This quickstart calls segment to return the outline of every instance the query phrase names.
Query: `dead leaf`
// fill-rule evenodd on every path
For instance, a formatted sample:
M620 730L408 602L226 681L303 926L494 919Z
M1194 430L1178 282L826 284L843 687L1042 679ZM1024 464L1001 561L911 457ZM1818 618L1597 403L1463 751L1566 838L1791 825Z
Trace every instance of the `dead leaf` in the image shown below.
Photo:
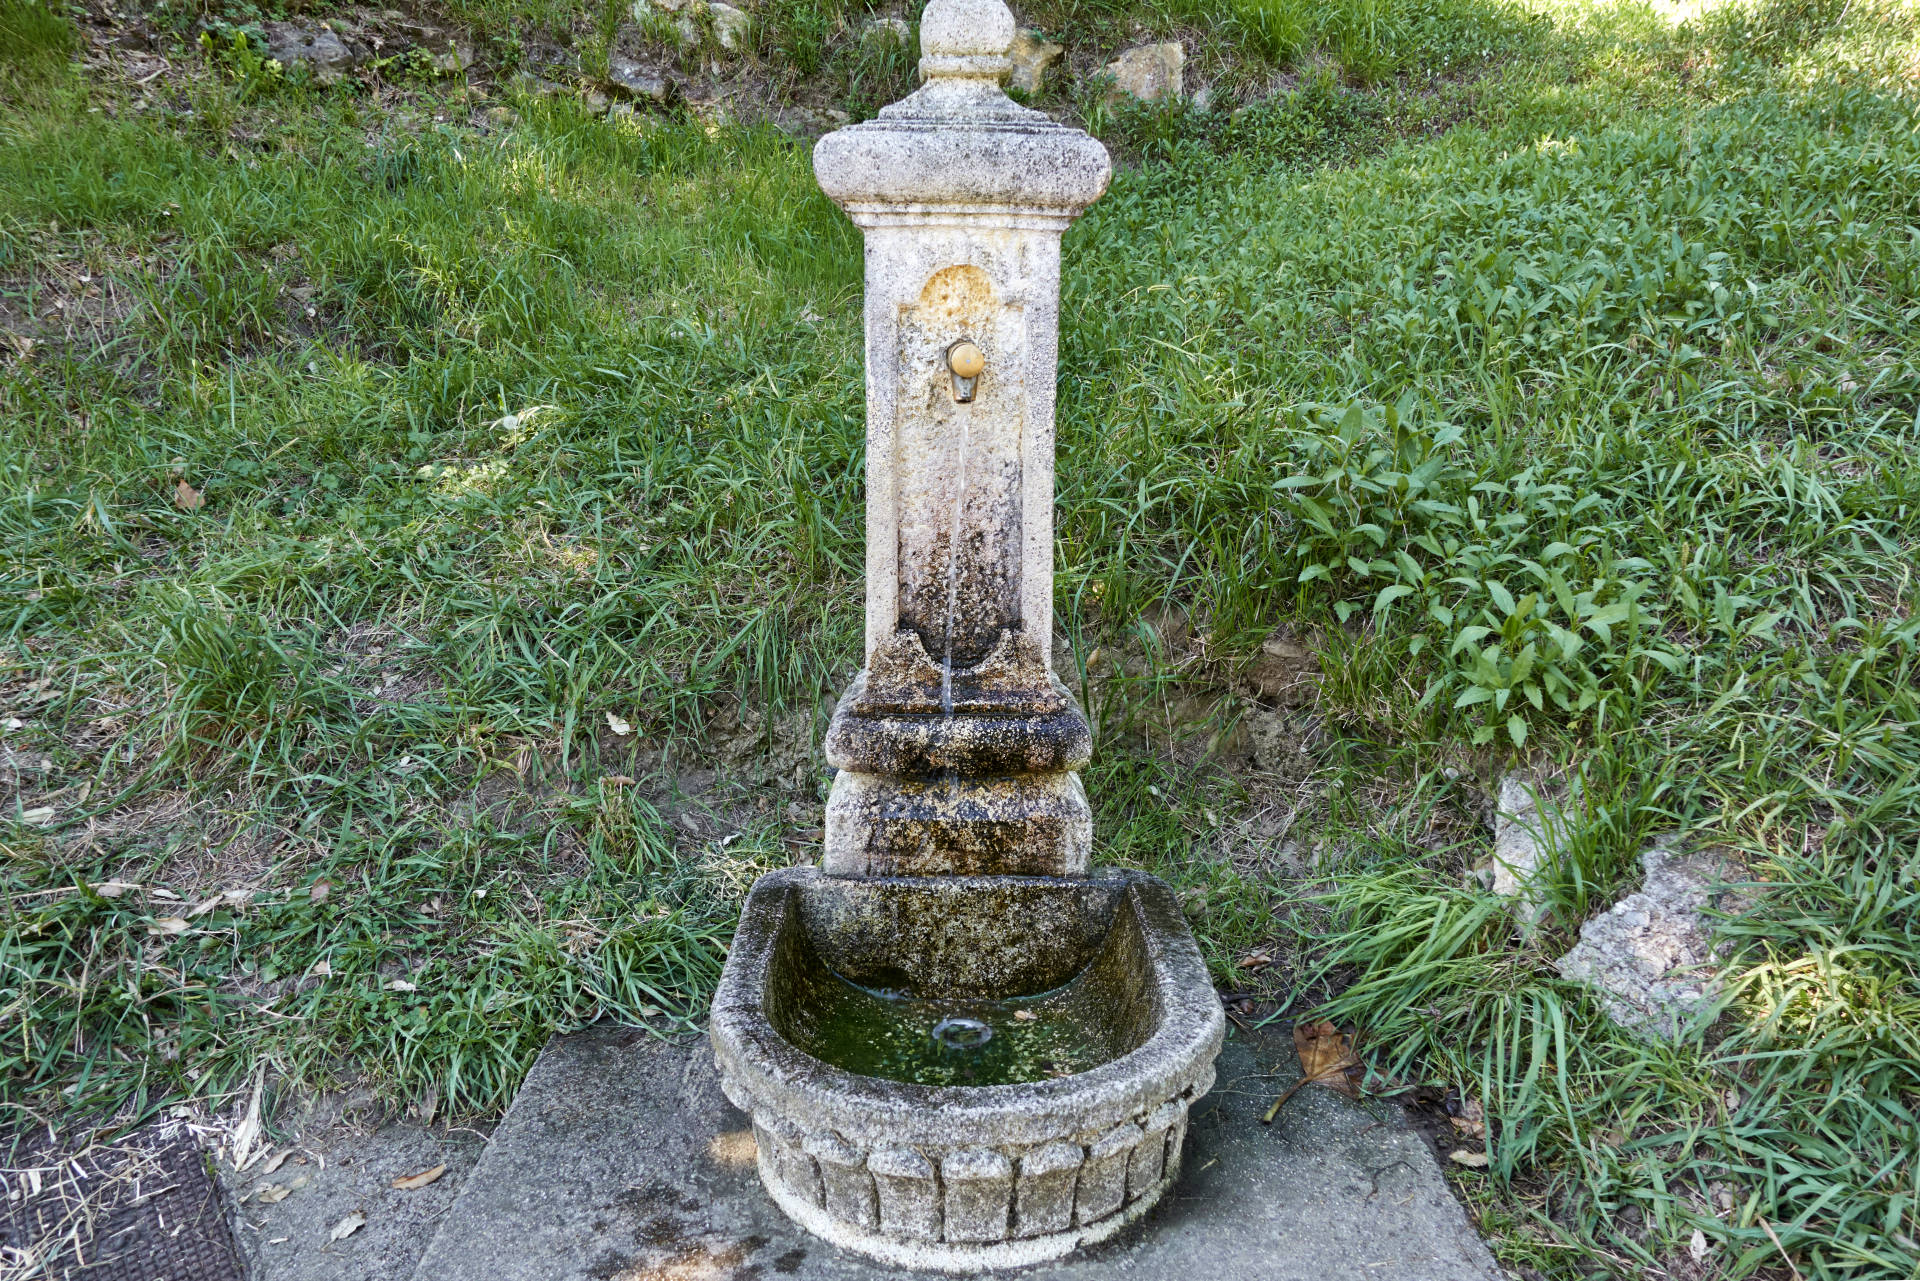
M1461 1115L1449 1118L1455 1130L1467 1138L1482 1138L1485 1133L1485 1122L1483 1105L1477 1100L1469 1098L1463 1105Z
M273 1204L283 1200L290 1195L292 1188L287 1184L263 1185L257 1191L255 1197L256 1201L266 1204Z
M1489 1158L1486 1153L1474 1152L1464 1149L1457 1149L1450 1153L1450 1160L1460 1165L1471 1168L1485 1168L1489 1163Z
M323 958L314 964L308 974L312 977L329 977L333 973L329 961Z
M619 774L604 775L602 782L614 786L632 786L635 781L632 777Z
M608 726L615 735L623 737L633 733L631 724L611 711L605 713Z
M1703 1231L1697 1228L1691 1234L1688 1248L1691 1258L1697 1262L1703 1260L1709 1252L1709 1244Z
M1260 968L1271 964L1271 957L1265 954L1255 954L1244 958L1237 964L1237 968L1245 970Z
M446 1164L441 1164L410 1176L395 1178L391 1183L392 1188L410 1191L425 1187L439 1179L446 1171Z
M173 494L173 500L176 506L182 510L189 511L201 508L205 501L203 494L181 479L176 484Z
M345 1239L364 1226L367 1220L365 1215L357 1210L342 1218L332 1229L328 1241L333 1242Z
M311 903L317 904L326 901L330 894L334 884L328 879L322 878L315 881L309 892L309 899Z
M258 1171L261 1178L273 1173L283 1164L291 1153L293 1149L288 1148L279 1150L265 1160Z
M385 990L404 993L417 991L417 986L406 980L397 978L387 982L384 986Z
M179 917L163 917L150 922L148 928L150 934L171 936L184 933L189 927L188 921Z
M116 881L103 881L92 886L93 891L103 898L112 899L120 897L129 891L141 889L139 884Z
M20 814L21 821L31 825L42 826L50 824L54 821L57 812L53 806L42 806L26 810Z
M1302 1072L1301 1079L1282 1094L1262 1117L1263 1123L1270 1123L1293 1093L1307 1084L1320 1083L1351 1099L1358 1099L1359 1092L1351 1073L1365 1067L1353 1053L1349 1039L1330 1022L1324 1020L1310 1024L1296 1024L1292 1033Z
M1013 1012L1013 1018L1018 1021L1026 1022L1037 1021L1039 1016L1031 1010L1025 1009L1020 1009Z

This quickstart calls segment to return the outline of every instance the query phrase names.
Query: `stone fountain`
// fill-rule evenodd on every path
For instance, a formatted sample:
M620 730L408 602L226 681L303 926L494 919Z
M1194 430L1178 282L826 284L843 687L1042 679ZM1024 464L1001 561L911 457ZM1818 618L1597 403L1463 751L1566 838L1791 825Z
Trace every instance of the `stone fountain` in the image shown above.
M1054 414L1060 236L1108 184L1110 161L1098 141L1014 103L1001 90L1016 25L1002 0L932 0L921 21L923 87L871 121L825 136L814 151L819 183L865 233L868 437L865 665L835 709L824 747L834 768L821 866L771 873L751 890L713 1007L711 1034L726 1095L752 1117L761 1182L788 1216L818 1236L897 1266L967 1271L1037 1262L1109 1236L1150 1209L1178 1175L1189 1105L1210 1088L1224 1021L1200 956L1168 887L1142 872L1090 869L1091 813L1078 774L1091 753L1088 722L1051 667Z

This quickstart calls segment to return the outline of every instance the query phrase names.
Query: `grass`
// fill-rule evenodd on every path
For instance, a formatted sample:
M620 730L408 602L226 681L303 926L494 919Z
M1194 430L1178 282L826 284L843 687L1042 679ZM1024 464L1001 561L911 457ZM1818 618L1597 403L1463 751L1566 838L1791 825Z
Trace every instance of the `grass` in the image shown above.
M1382 1079L1440 1083L1486 1105L1491 1165L1456 1176L1508 1266L1553 1276L1920 1274L1915 1108L1920 1105L1920 769L1915 551L1920 465L1917 18L1907 4L1767 0L1670 20L1643 6L1328 5L1254 10L1038 8L1023 18L1096 47L1212 21L1197 63L1283 86L1240 110L1113 108L1064 84L1044 100L1098 129L1131 164L1069 238L1063 279L1057 621L1099 737L1089 781L1102 860L1146 866L1180 886L1221 986L1363 1029ZM446 81L326 90L221 49L161 95L67 71L74 29L38 4L0 0L0 431L6 909L0 920L0 1093L23 1116L121 1110L358 1079L425 1112L499 1109L548 1033L605 1015L666 1030L699 1022L747 883L808 850L825 776L811 745L857 651L862 427L858 236L815 190L805 149L765 127L710 127L687 113L600 120L566 99L520 99L504 121ZM1670 1048L1632 1040L1550 967L1586 917L1632 886L1646 841L1671 831L1743 862L1755 908L1722 924L1730 985L1720 1024ZM1486 842L1477 814L1499 773L1521 765L1577 774L1585 799L1530 936L1463 875ZM753 58L814 67L791 86L865 115L908 83L903 53L854 40L863 12L793 5L760 11ZM1321 672L1312 713L1276 713L1249 698L1242 668L1274 629L1311 640ZM1280 714L1302 739L1293 775L1242 769L1248 726ZM470 8L495 45L598 14ZM1292 46L1258 24L1307 14Z

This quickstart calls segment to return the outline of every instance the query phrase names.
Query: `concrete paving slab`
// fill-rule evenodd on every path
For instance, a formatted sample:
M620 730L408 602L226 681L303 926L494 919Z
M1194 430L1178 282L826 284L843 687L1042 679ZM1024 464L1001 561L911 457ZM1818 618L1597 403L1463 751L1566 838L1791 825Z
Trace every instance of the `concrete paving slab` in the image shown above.
M753 1166L753 1137L746 1118L722 1097L706 1042L664 1043L639 1030L605 1027L554 1040L538 1063L418 1266L416 1281L485 1276L492 1281L775 1281L877 1281L902 1274L826 1245L789 1224L761 1190ZM1182 1180L1151 1214L1113 1240L1067 1260L1008 1273L1037 1281L1146 1278L1186 1281L1499 1281L1502 1275L1449 1191L1429 1149L1389 1106L1358 1106L1314 1086L1295 1095L1272 1126L1261 1126L1258 1115L1299 1073L1286 1036L1232 1033L1220 1060L1218 1085L1194 1111Z
M221 1175L234 1206L234 1227L252 1281L407 1281L485 1146L485 1137L473 1131L402 1124L367 1129L339 1124L309 1127L288 1145L292 1152L270 1173L261 1174L265 1161L240 1174L223 1164ZM391 1183L443 1164L448 1168L435 1182L414 1190L394 1189ZM363 1215L366 1223L338 1241L332 1231L351 1214Z

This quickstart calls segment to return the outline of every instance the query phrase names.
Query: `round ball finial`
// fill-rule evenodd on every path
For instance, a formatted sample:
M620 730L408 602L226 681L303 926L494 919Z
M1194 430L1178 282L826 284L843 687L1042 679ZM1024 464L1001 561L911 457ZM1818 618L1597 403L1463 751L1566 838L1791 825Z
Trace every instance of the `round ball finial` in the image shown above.
M920 31L922 57L920 67L923 78L950 77L1000 80L1011 70L1008 54L1017 33L1014 19L1004 0L932 0L921 16Z

